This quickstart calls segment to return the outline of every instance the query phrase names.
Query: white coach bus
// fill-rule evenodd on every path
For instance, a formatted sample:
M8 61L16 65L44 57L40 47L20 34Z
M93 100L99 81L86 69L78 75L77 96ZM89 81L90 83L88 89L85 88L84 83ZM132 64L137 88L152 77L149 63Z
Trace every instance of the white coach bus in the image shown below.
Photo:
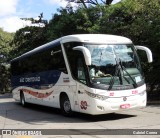
M51 42L34 49L12 60L11 65L12 77L11 81L13 90L12 91L14 99L20 101L24 107L27 103L32 103L61 109L64 115L71 115L72 111L80 112L95 115L100 114L104 114L121 110L145 107L147 99L146 96L146 85L144 81L144 77L136 50L143 50L147 53L148 62L152 62L152 54L150 50L143 46L134 46L131 40L127 38L113 35L91 34L82 34L80 35L71 35L63 37Z

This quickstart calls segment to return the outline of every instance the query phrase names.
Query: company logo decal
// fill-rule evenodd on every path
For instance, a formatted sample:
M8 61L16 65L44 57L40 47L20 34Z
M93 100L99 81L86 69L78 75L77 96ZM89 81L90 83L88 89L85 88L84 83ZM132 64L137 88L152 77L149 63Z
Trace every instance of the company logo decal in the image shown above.
M132 94L138 94L138 90L134 90L133 89Z
M22 91L31 95L38 98L46 98L50 96L53 92L53 91L46 93L48 92L44 93L41 93L33 91L26 89L21 89Z
M110 96L114 96L114 92L112 92L108 95Z
M80 104L81 109L82 109L86 110L88 105L87 102L88 101L81 101L81 106Z

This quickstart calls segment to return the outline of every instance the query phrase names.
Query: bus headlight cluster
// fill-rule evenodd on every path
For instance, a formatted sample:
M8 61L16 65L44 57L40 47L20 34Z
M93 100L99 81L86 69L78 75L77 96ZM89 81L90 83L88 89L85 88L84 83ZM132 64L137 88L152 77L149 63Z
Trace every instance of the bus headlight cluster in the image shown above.
M141 91L143 92L139 93L140 96L142 96L147 92L145 91Z
M86 94L91 97L94 98L101 100L105 100L109 98L110 97L106 96L96 94L86 91Z

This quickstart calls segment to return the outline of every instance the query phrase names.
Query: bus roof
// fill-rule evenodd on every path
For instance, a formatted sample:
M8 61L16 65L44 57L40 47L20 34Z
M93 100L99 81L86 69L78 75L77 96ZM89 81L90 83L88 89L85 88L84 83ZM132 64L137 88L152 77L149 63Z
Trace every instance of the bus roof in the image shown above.
M98 34L80 34L78 35L71 35L65 36L61 38L61 43L64 43L72 41L85 42L92 43L96 43L111 44L131 44L132 42L131 40L125 37L114 35Z
M131 40L125 37L114 35L98 34L78 34L76 35L71 35L65 36L55 40L43 45L36 48L12 60L11 62L22 58L28 57L28 56L42 51L50 48L53 47L59 43L60 45L60 43L75 42L81 42L92 43L109 44L131 44L132 42Z

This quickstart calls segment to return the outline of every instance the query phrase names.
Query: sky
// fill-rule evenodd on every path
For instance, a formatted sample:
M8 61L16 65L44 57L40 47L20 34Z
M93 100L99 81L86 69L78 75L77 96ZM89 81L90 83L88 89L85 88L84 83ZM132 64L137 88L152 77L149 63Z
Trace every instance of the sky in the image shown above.
M0 29L1 27L4 31L11 32L15 32L21 28L25 27L26 25L30 25L30 23L20 19L21 18L34 18L36 19L43 11L43 19L48 20L49 20L53 17L51 16L56 13L58 8L63 7L65 7L67 3L63 0L0 0ZM114 0L113 3L119 2L121 0Z

